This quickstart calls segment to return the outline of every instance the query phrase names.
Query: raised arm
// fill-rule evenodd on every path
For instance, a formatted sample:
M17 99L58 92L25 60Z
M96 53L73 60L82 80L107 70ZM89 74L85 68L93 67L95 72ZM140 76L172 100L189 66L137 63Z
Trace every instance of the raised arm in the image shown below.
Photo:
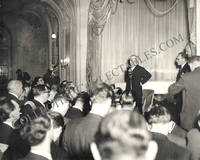
M142 68L142 72L141 83L143 84L147 82L151 77L152 75L144 68Z

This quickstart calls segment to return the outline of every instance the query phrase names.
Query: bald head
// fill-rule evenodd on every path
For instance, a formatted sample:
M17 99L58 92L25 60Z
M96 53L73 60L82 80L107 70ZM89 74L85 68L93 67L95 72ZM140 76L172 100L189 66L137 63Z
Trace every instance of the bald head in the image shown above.
M23 85L21 81L17 80L12 80L8 83L7 88L9 93L12 93L18 96L18 97L22 94L23 90Z

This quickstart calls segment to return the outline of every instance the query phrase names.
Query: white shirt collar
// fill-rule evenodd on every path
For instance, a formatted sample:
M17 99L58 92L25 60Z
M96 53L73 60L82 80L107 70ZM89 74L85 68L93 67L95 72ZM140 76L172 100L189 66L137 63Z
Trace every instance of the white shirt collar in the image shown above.
M51 154L47 152L43 152L36 150L31 149L31 153L33 153L44 157L50 160L53 160Z
M18 99L18 96L15 94L10 92L8 93L14 96Z
M39 102L45 107L44 103L39 100L38 98L33 98Z
M11 122L5 121L3 123L9 126L14 129L15 129L13 126Z
M82 113L83 109L80 107L75 105L71 107L74 108L75 108L81 111Z
M182 69L187 62L181 65L181 69Z

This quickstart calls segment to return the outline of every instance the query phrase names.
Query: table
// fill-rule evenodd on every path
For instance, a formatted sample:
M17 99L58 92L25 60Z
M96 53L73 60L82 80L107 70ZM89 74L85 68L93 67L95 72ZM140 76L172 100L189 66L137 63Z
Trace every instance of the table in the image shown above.
M172 81L150 81L146 82L143 86L143 89L150 89L154 90L154 94L168 94L168 87L173 83L175 82ZM115 86L118 87L123 88L121 89L125 90L126 83L124 82L120 82L122 83L115 83Z

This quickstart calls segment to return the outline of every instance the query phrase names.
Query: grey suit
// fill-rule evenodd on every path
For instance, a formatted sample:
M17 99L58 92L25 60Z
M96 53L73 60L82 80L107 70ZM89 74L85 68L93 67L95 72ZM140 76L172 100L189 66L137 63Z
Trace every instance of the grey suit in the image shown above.
M183 91L183 105L182 110L180 115L181 121L181 126L186 129L189 130L193 127L195 119L200 109L200 67L197 67L193 72L185 73L176 83L172 84L169 88L169 94L171 94L173 95Z

